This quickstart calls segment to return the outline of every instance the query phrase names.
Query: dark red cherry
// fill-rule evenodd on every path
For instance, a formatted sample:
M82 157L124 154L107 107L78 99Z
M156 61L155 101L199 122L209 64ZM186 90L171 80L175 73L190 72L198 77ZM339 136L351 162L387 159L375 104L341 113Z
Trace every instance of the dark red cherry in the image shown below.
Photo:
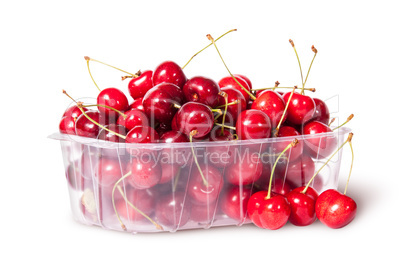
M258 153L252 153L248 152L240 155L242 157L237 157L236 161L230 165L228 167L225 173L225 180L229 183L240 186L243 185L247 185L252 183L260 178L262 174L263 167L262 162L260 158Z
M125 141L126 140L122 138L111 132L104 129L101 129L99 133L97 138L101 140L109 141L113 142L124 143ZM105 128L106 128L121 135L126 136L126 134L127 132L125 127L120 125L112 124L108 125L106 125Z
M305 186L314 174L315 172L315 166L314 162L311 158L311 157L306 154L302 154L299 158L294 161L293 161L288 164L286 175L286 181L294 188L302 186Z
M167 147L162 150L162 156L163 158L167 158L167 162L171 164L176 164L182 166L189 162L190 158L192 158L192 153L190 148L186 147ZM187 136L181 132L172 130L165 133L161 136L160 142L163 143L181 143L188 142L189 140Z
M280 96L277 92L270 90L265 90L264 92L260 94L258 98L254 101L251 107L253 109L260 110L267 114L271 121L271 125L273 129L275 129L279 123L282 116L285 110L286 103L285 102L281 95ZM287 116L287 113L285 113L283 121L285 121Z
M338 141L336 136L321 136L317 136L312 138L306 138L304 141L304 150L313 158L317 159L321 159L330 156L335 150L337 146ZM308 136L309 135L315 135L323 133L331 133L332 131L327 125L321 122L316 121L312 121L307 124L303 127L303 134Z
M133 99L142 98L146 93L146 92L154 86L153 83L152 79L153 73L151 70L147 70L142 72L141 73L138 77L134 78L131 79L128 85L128 90L130 95Z
M196 138L201 138L207 135L212 129L214 125L214 117L212 112L210 108L204 104L193 102L187 102L181 107L177 113L176 121L179 131L189 136L191 131L196 130L197 134L192 137Z
M314 101L311 97L304 95L295 92L292 97L288 107L287 114L287 121L293 124L297 125L301 125L307 122L312 119L315 113L316 106ZM283 95L284 102L287 103L291 92L288 92Z
M229 186L224 193L223 193L219 203L222 211L228 216L233 219L234 219L240 223L246 219L247 204L252 192L251 188L247 186Z
M232 105L228 105L227 109L227 113L225 119L225 124L230 125L235 125L239 114L243 111L247 109L247 103L244 97L239 90L232 88L226 87L221 89L221 91L226 93L228 96L228 103L232 103L236 101L237 101L237 104ZM219 96L219 104L217 104L221 107L222 111L224 111L225 107L224 108L225 102L225 98L221 96ZM218 118L221 123L223 116L221 116Z
M170 123L173 117L178 109L176 106L181 106L184 102L184 96L180 88L174 84L168 83L162 83L157 85L148 91L144 97L143 102L144 110L150 120L152 121L157 120L155 121L166 123Z
M315 120L321 122L327 125L328 125L330 117L330 114L329 109L325 102L320 99L317 98L313 98L314 101L316 105L315 115L314 113L313 120Z
M236 125L236 132L240 140L253 139L269 138L271 135L271 123L269 117L263 111L257 110L249 109L251 110L246 110L240 113Z
M182 133L178 131L169 131L165 133L160 137L160 142L163 143L173 143L188 142L188 137Z
M181 89L182 89L187 80L187 79L183 71L179 65L172 61L166 61L157 66L158 67L154 70L153 79L153 85L157 85L161 83L170 83L174 84L180 88Z
M62 117L72 117L77 119L82 113L82 111L77 107L79 106L76 105L69 107L64 113ZM84 107L82 108L84 111L88 111L88 109Z
M188 185L188 193L194 203L199 204L210 204L216 202L223 185L223 178L220 171L216 168L214 166L210 165L201 164L200 167L203 174L208 184L207 187L204 183L201 175L196 165L193 165L192 168L190 178Z
M96 138L98 135L100 128L86 117L83 113L77 119L75 123L75 130L77 135L80 136L92 138ZM88 116L93 120L99 123L100 121L100 113L96 111L87 111L86 114Z
M291 147L285 154L289 161L293 161L300 157L303 152L303 140L296 136L300 136L300 134L295 128L288 126L281 126L278 132L278 136L279 138L284 137L295 137L299 140L299 144L294 147ZM287 141L284 141L280 139L277 139L278 142L274 142L273 145L273 151L276 153L281 153L286 147L286 146L292 142L294 138L291 139Z
M155 195L148 190L142 190L131 188L126 188L127 190L125 194L128 201L134 205L135 207L146 215L152 214L155 208L155 203L156 205L155 199L156 199ZM129 221L134 222L140 221L146 219L143 215L133 208L123 199L119 199L116 203L116 209L120 217Z
M129 105L129 109L136 109L144 111L144 108L142 103L143 101L143 97L136 99Z
M97 104L100 105L105 105L113 108L119 111L123 112L127 110L129 106L127 98L124 93L120 90L116 88L106 88L101 91L98 95L97 100ZM100 106L98 106L98 109L100 113L104 114L109 117L117 117L118 113L108 108Z
M230 164L235 160L236 150L239 147L235 145L229 145L226 143L222 143L222 145L211 145L206 147L206 152L208 155L209 162L213 165L219 168L224 168ZM209 141L230 141L234 140L234 136L228 129L224 129L222 134L222 127L214 127L211 131L209 135Z
M190 217L191 205L188 203L185 204L185 192L175 192L170 195L165 196L158 200L155 209L155 215L159 223L166 227L175 229L183 226L189 221Z
M151 127L147 126L136 126L127 133L126 138L126 143L157 143L159 140L159 136L157 132Z
M117 124L124 126L128 131L137 126L149 126L149 122L148 118L144 112L140 110L136 109L132 109L125 112L126 118L124 118L121 114L117 120Z
M112 187L124 174L125 173L121 170L127 165L120 164L120 160L105 157L101 157L98 161L94 174L95 174L95 179L98 183L100 185L103 187Z
M204 77L200 76L196 76L187 81L183 87L183 92L185 97L187 101L192 102L198 102L214 108L218 105L218 93L221 91L217 83L211 79Z
M291 208L291 213L289 219L291 223L297 226L306 226L312 224L317 219L315 211L315 203L318 197L318 193L312 187L308 187L306 192L304 194L303 192L305 188L304 186L295 189L290 192L286 196Z
M250 97L246 91L244 91L242 87L238 85L236 81L230 76L229 76L222 78L218 83L218 84L221 89L225 87L233 88L239 90L242 94L247 102L250 98ZM250 87L245 80L238 76L235 76L236 80L246 89L249 91L250 89Z
M177 163L160 163L161 167L161 171L162 173L161 178L159 183L161 184L168 183L174 184L174 179L176 175L180 172L181 165L180 165Z
M65 134L76 135L75 126L75 124L76 118L70 116L66 116L62 118L59 124L59 132Z
M252 89L252 83L250 79L244 75L236 74L233 75L237 78L238 77L239 77L246 81L249 87L249 89Z
M132 157L131 161L127 166L127 171L132 173L124 180L133 187L137 189L145 189L150 188L154 186L159 183L162 175L162 171L159 163L158 163L153 159L149 157L145 159L142 157Z

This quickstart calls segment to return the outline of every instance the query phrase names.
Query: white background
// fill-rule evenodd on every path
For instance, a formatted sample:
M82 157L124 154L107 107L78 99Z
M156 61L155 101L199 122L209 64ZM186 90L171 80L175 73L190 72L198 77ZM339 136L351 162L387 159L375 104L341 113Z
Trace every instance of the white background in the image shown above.
M388 256L399 251L401 226L401 182L400 106L402 66L401 41L401 16L397 1L338 1L332 3L321 1L215 1L67 1L3 1L0 5L0 33L1 141L1 210L0 233L2 240L0 256L10 258L39 256L43 258L133 258L165 257L186 258L230 257L283 258L293 256L299 258L350 258L354 256ZM310 49L313 43L319 51L306 86L318 89L312 96L324 99L339 95L339 111L335 115L342 121L352 112L356 116L349 125L355 134L354 143L356 159L348 193L358 203L358 214L354 221L344 229L332 230L317 222L310 226L301 228L289 224L277 231L262 230L252 225L166 233L133 235L85 226L74 221L71 214L59 143L46 137L57 130L61 114L70 103L60 90L65 89L74 97L96 97L97 90L91 81L83 57L87 55L130 71L153 69L164 60L173 60L182 65L196 52L210 42L204 36L209 33L216 37L233 28L238 28L217 43L232 72L247 75L256 87L272 86L277 79L284 86L300 85L299 68L288 38L295 41L305 74L313 54ZM214 49L210 48L192 61L185 70L186 76L203 75L217 80L227 74ZM92 63L92 72L101 88L115 86L126 91L127 83L119 81L120 72ZM344 186L350 161L350 151L345 149L339 190Z

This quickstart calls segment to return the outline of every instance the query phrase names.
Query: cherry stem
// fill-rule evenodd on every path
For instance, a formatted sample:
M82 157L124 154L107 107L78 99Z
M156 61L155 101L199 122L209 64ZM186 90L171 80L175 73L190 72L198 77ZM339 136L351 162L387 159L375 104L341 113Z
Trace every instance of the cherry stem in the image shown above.
M136 78L140 76L142 73L140 69L135 75L122 76L121 79L123 81L128 78Z
M227 106L235 105L239 103L239 100L235 100L235 101L228 103L224 105L217 106L216 108L218 109L223 108Z
M183 69L188 65L193 58L206 49L212 45L214 44L212 43L211 43L205 47L192 56L188 61L182 68ZM219 37L214 41L217 41L224 36L229 33L235 31L237 31L237 29L234 29L230 30Z
M209 184L208 183L204 176L195 154L194 148L192 144L192 139L194 135L198 134L198 131L196 130L192 130L189 135L189 139L191 144L191 149L194 159L196 165L198 169L202 179L204 185L208 187Z
M233 129L231 130L236 130L236 127L226 125L219 123L214 123L215 125L220 126L226 128Z
M215 112L221 115L223 114L222 110L220 109L211 109L212 112Z
M122 229L125 231L127 230L126 226L125 226L120 217L116 208L115 203L115 195L114 197L115 190L117 187L119 183L132 174L131 171L130 172L121 177L115 184L113 187L112 192L112 202L113 208L117 217L118 220L121 225ZM125 196L123 193L122 196Z
M228 103L228 94L224 92L220 92L219 94L225 99L225 107L222 120L221 137L222 136L224 135L224 128L223 126L225 122L225 118L227 113Z
M314 53L315 53L311 62L307 73L306 78L302 86L302 89L301 94L305 95L304 94L304 92L305 88L304 88L310 72L312 65L317 54L317 50L314 46L314 44L311 48Z
M182 170L181 166L178 170L178 171L174 179L174 181L172 191L175 192L177 188L177 186L180 174L181 174L181 168Z
M294 139L291 143L288 144L286 148L282 151L276 160L272 168L271 173L268 190L267 197L266 195L265 200L267 200L271 198L271 192L273 176L275 171L276 166L278 162L281 157L288 149L293 147L297 145L299 143L298 139Z
M63 89L62 91L63 93L64 94L72 100L73 102L77 104L77 101L73 98Z
M297 87L298 86L294 86L294 87L290 95L285 107L284 111L278 124L275 130L275 135L277 138L279 130L284 118L288 108L293 95Z
M351 114L344 123L337 127L332 130L333 131L334 131L342 127L346 124L352 119L353 119L354 115L355 114Z
M312 177L307 184L301 193L305 194L306 193L309 186L312 182L314 179L318 174L329 162L343 147L346 144L350 141L353 135L353 133L349 133L348 139L332 154L329 158L321 167Z
M173 106L174 107L178 109L182 108L180 107L182 106L176 103L174 103Z
M207 34L207 38L212 41L212 43L217 51L223 63L230 75L237 84L249 95L252 100L255 100L256 98L253 94L248 91L244 86L240 84L236 78L234 77L232 73L231 73L218 49L214 39L213 38L210 34Z
M255 91L268 90L283 89L292 89L295 87L269 87L265 88L261 88L255 89L251 89L251 91ZM314 92L317 90L314 88L306 88L303 90L307 90L313 92ZM296 88L298 89L297 86Z
M97 60L89 57L87 56L83 57L88 61L86 62L92 61L97 62L110 67L120 71L124 73L128 74L134 77L138 77L138 75L131 73L121 69L108 64Z
M293 40L289 39L289 41L294 50L295 53L298 61L300 71L301 77L301 81L303 85L303 80L304 82L303 77L302 68L301 66L299 57L294 44Z
M92 107L96 106L99 107L103 107L114 111L118 113L125 119L127 118L127 115L120 111L112 107L106 105L98 104L93 104L89 105L82 105L82 107Z
M349 174L345 188L344 193L344 195L346 195L347 189L351 175L353 166L354 158L354 154L352 144L352 140L351 142L352 137L349 137L348 140L350 146L352 157L351 165Z
M91 73L89 65L90 58L85 56L86 57L84 57L86 61L89 74L93 82L99 91L101 91L101 90L97 84L96 83Z
M334 122L336 118L332 118L328 125L329 128L330 126L333 122Z

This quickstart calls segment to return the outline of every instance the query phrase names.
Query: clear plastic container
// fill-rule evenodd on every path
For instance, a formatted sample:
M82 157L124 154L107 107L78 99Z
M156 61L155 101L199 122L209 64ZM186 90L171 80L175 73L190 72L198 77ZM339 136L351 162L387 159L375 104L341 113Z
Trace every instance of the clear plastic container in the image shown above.
M56 133L48 137L60 140L72 211L75 219L83 224L100 226L106 229L136 233L144 232L173 231L185 229L195 229L229 225L239 226L251 222L247 216L247 200L256 191L267 190L272 166L280 153L295 137L261 139L257 140L239 140L227 142L202 142L163 144L134 144L116 143ZM279 161L273 177L273 190L277 192L305 185L313 174L325 163L330 155L345 141L350 129L342 128L332 133L298 137L299 144L287 152ZM319 193L327 189L337 187L342 154L341 150L324 168L313 181L312 185Z

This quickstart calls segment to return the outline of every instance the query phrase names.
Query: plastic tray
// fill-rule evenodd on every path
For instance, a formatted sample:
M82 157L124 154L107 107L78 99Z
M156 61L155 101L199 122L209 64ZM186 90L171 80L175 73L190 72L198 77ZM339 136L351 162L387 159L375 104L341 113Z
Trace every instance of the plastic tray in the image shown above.
M208 228L217 226L234 225L240 226L250 222L247 216L247 200L254 192L267 189L271 168L277 156L295 137L261 139L257 140L239 140L228 142L202 142L163 144L134 144L116 143L56 133L48 137L60 140L72 211L75 219L83 224L101 226L102 228L133 233L168 231L174 232L178 230ZM297 146L289 151L279 162L273 178L273 190L282 189L288 186L293 188L304 185L309 181L312 174L327 161L328 158L345 140L350 128L342 128L332 133L298 137L299 148L303 147L302 155L296 158ZM342 152L339 152L325 167L315 179L312 185L319 193L329 188L337 188ZM203 185L201 175L193 157L192 146L195 153L209 187ZM155 176L147 175L147 169L159 171L160 179L150 179ZM133 209L131 205L143 212L149 220ZM154 186L147 188L147 184L156 182ZM262 169L262 174L259 178L257 171ZM113 188L120 178L119 187ZM135 172L121 180L127 173ZM125 195L127 199L122 198L121 192Z

